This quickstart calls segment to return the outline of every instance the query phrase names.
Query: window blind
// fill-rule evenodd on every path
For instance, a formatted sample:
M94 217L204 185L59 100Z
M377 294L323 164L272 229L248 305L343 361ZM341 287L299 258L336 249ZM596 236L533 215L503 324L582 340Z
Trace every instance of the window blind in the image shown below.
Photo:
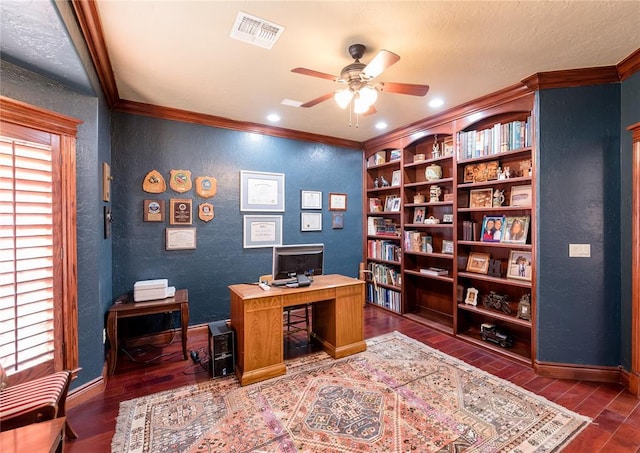
M55 344L54 331L55 308L54 287L54 200L53 155L51 145L17 140L0 136L0 360L9 375L53 360Z

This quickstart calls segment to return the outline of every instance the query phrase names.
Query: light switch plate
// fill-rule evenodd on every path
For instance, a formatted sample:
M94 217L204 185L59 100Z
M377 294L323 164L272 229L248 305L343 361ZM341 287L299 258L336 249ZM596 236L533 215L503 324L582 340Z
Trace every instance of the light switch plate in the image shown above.
M569 244L569 257L591 257L591 248L590 244Z

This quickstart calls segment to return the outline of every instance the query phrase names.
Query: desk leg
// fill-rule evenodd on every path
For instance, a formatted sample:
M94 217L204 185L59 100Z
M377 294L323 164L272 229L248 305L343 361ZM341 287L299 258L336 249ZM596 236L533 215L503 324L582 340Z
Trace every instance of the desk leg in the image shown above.
M187 342L188 328L189 316L189 312L188 303L181 303L181 318L182 340L182 346L184 359L188 361Z
M113 375L115 371L116 364L118 352L117 325L117 314L112 311L108 313L107 324L107 335L109 339L110 344L110 348L108 364L108 374Z

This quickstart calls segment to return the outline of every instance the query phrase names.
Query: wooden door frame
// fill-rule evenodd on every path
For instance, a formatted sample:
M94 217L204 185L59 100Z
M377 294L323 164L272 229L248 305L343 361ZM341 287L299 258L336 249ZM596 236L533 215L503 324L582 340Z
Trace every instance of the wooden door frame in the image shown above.
M640 122L633 125L628 128L632 133L632 249L631 278L632 282L631 303L631 369L629 373L628 384L628 388L631 393L640 397Z

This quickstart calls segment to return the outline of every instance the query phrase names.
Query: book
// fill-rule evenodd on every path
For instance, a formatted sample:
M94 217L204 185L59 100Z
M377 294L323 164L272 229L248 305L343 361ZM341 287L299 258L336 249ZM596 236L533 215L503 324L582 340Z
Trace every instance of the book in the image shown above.
M394 149L390 150L390 156L389 160L392 161L400 159L402 150L400 149Z
M379 151L375 153L375 165L377 165L384 164L386 161L386 152L384 151Z
M420 273L428 275L439 276L448 275L449 271L447 269L435 267L431 267L427 268L422 268L420 269Z

